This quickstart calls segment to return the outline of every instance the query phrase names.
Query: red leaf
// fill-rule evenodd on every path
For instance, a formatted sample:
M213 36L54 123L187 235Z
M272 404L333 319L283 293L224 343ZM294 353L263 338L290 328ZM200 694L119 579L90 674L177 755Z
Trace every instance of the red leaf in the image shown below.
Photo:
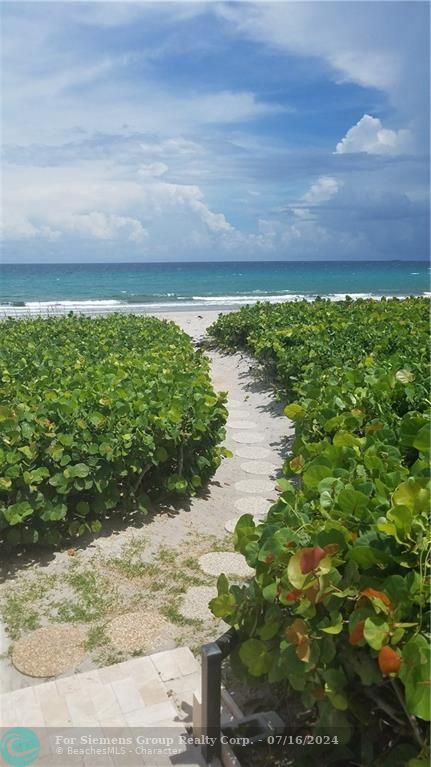
M301 596L302 595L302 591L297 589L295 589L288 592L286 598L287 601L294 601L298 600Z
M400 656L390 647L387 645L380 650L378 657L378 663L380 670L384 675L392 674L397 674L400 668L401 662Z
M376 590L372 588L367 588L361 592L361 596L367 597L368 599L376 598L383 602L388 608L392 608L393 606L391 601L387 595L383 592Z
M364 638L364 621L358 622L353 630L349 636L349 643L354 646L360 643Z
M302 574L306 574L315 570L318 566L320 562L325 556L326 552L319 545L314 547L308 547L303 549L301 553L300 560L300 567Z

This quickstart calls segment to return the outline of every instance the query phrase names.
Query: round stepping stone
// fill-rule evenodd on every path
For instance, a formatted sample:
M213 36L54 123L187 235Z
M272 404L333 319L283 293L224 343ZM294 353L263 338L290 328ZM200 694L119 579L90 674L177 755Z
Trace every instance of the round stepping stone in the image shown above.
M277 469L276 465L269 462L263 461L251 461L242 463L240 467L242 471L250 474L263 475L272 475Z
M116 617L106 625L106 634L114 648L119 651L125 653L144 652L148 653L162 648L164 644L172 639L172 628L166 619L156 613L139 611L127 613Z
M244 578L254 575L254 570L248 566L243 556L239 553L227 552L211 552L200 557L198 561L201 568L208 575L218 576L222 573L233 576Z
M262 493L275 494L275 488L274 483L267 480L242 480L236 483L235 484L235 489L239 492L244 493L242 492L258 494Z
M235 508L239 510L243 514L249 513L253 515L266 514L270 508L271 504L267 499L260 497L248 497L242 498L236 500L234 504Z
M19 640L14 644L12 652L12 663L18 671L28 676L45 678L58 676L68 670L79 665L87 653L83 645L87 635L87 628L73 626L69 624L55 624L37 629Z
M247 432L243 433L239 432L232 436L234 441L243 444L253 444L264 440L264 435L257 432L250 431L252 432Z
M179 606L179 611L185 618L194 619L207 620L214 617L209 609L208 604L210 600L217 596L217 588L209 586L191 586L185 594Z
M234 429L242 429L246 430L251 429L256 429L257 426L255 422L244 420L227 420L227 427Z
M259 446L245 446L235 449L235 454L241 458L259 460L267 458L271 453L270 449Z

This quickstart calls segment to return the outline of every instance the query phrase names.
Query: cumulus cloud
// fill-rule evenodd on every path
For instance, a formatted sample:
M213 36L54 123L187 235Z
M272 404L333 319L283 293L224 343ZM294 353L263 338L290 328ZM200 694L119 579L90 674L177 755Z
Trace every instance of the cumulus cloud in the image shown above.
M338 191L341 183L334 177L328 176L320 176L311 186L309 190L305 194L302 199L306 203L316 204L330 200Z
M410 130L406 129L395 130L384 128L380 119L364 113L362 118L353 126L349 129L344 137L337 143L335 153L340 154L357 153L397 155L407 150L411 142L411 134Z
M314 209L319 208L333 198L338 192L343 182L332 176L322 175L313 182L308 190L302 196L298 202L288 205L284 210L291 211L298 219L307 220L315 220Z
M168 248L175 244L179 230L185 244L189 232L206 237L208 244L214 243L218 237L235 236L235 230L223 214L212 210L206 202L202 191L197 185L168 183L161 178L168 168L162 163L154 163L131 179L116 177L101 161L74 166L60 166L30 169L11 165L6 168L4 181L7 191L3 206L4 223L3 234L4 239L19 240L35 237L50 239L73 235L91 240L113 240L139 244L158 249L161 236Z
M74 214L65 217L59 221L63 228L67 232L75 232L94 239L107 240L124 239L131 242L142 242L148 234L140 222L136 219L126 216L120 216L112 214L107 214L100 211L92 211L88 213Z

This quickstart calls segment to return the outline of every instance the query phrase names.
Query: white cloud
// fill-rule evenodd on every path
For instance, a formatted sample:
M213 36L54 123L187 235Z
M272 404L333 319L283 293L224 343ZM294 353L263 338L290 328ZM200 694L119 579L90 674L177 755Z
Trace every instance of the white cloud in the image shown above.
M316 181L312 183L309 189L301 198L299 202L289 206L288 207L298 219L305 221L315 220L313 209L332 199L338 192L343 183L331 176L322 175Z
M145 154L150 155L157 155L192 156L196 156L205 154L205 151L201 145L194 141L179 136L161 141L146 142L146 143L141 142L140 147Z
M159 177L165 174L169 169L168 165L162 162L152 162L154 163L145 164L140 166L139 173L141 176L150 178Z
M7 166L5 170L3 209L4 222L3 239L49 238L74 235L92 240L112 240L143 244L157 250L161 239L165 247L173 247L179 234L185 244L192 232L198 232L210 244L218 243L218 238L236 237L235 230L222 213L213 211L206 202L202 190L196 185L164 182L161 177L168 167L160 162L147 167L143 180L138 170L134 179L122 178L102 162L89 162L78 165L47 167Z
M81 234L84 236L102 240L110 240L123 239L133 242L142 242L147 235L147 232L138 220L127 216L120 216L112 214L108 214L98 211L92 211L85 214L73 214L69 217L65 217L58 222L68 232Z
M389 8L382 8L386 3L369 4L365 12L362 3L294 2L259 2L254 4L242 3L217 5L217 12L233 25L241 34L262 42L276 49L295 54L323 59L339 81L347 80L365 86L389 89L396 85L400 69L400 57L397 50L397 45L393 45L392 27L387 22Z
M110 84L109 79L98 84L84 108L81 94L73 90L59 91L54 99L53 94L63 80L60 76L53 85L50 78L32 76L31 81L26 74L24 78L15 76L4 83L2 98L3 111L9 115L3 130L3 139L5 144L54 143L63 142L70 134L70 126L79 126L90 133L98 133L103 125L104 134L145 133L154 134L165 140L171 137L172 128L185 133L195 132L212 125L227 125L239 122L248 122L267 115L277 114L286 111L280 105L261 101L252 92L227 90L199 94L177 93L161 88L150 81L128 85L128 91L120 92L114 81Z
M348 130L345 136L336 146L335 154L360 153L397 155L407 150L410 144L412 138L410 130L406 129L395 130L384 128L380 119L364 114L362 118L353 126Z
M340 183L336 178L329 176L320 176L311 186L307 193L305 193L302 199L305 203L316 204L328 201L339 191Z

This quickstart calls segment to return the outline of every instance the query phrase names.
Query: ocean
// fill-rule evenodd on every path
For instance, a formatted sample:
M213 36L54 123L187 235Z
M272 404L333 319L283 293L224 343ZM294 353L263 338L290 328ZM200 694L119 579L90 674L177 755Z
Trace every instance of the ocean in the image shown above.
M258 301L278 302L303 299L311 300L317 296L340 300L347 294L354 298L392 296L421 295L429 292L429 263L421 261L363 262L293 262L251 262L72 264L5 264L0 267L0 315L18 316L45 313L54 314L72 310L91 313L121 311L156 311L233 308Z

